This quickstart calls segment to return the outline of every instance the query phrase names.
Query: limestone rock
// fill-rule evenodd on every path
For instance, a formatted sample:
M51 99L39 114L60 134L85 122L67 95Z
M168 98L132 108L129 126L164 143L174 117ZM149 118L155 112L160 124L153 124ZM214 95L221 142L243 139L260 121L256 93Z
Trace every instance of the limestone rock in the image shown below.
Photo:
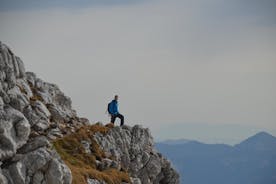
M10 181L9 183L17 184L30 183L42 183L43 180L45 183L58 184L71 184L71 173L69 169L57 156L53 151L48 150L45 148L40 148L35 150L24 155L21 159L15 162L10 165L2 167L6 174L4 174L7 179L8 177Z
M27 142L29 134L30 134L30 126L28 121L21 112L9 106L5 106L3 110L0 115L1 122L0 125L0 160L6 159L12 156L16 153L16 150L22 146Z
M51 142L56 139L75 132L81 127L85 125L91 125L87 119L78 117L76 112L72 107L71 99L62 92L57 85L45 82L32 72L26 72L22 60L13 53L9 47L0 42L0 184L72 184L72 174L70 170L61 159L57 152L55 151ZM105 153L106 157L101 159L97 158L95 166L98 171L111 169L130 173L132 184L179 184L179 177L176 171L174 170L169 161L156 151L154 147L154 142L149 130L138 125L133 127L128 126L116 127L108 127L111 129L104 135L97 132L90 141L84 140L81 141L85 154L93 154L93 150L91 146L95 140ZM105 184L107 183L91 178L87 178L87 184ZM101 123L98 123L99 126L105 126Z
M159 153L157 151L154 146L153 138L149 130L138 125L131 127L125 125L122 127L115 127L108 132L106 136L97 132L94 137L97 142L106 153L106 155L112 156L115 160L121 164L122 168L128 170L131 176L137 179L133 179L133 182L137 183L150 184L160 183L175 184L179 183L179 177L178 173L174 170L170 164L170 162Z
M61 117L59 120L65 123L74 119L78 120L76 113L71 106L71 100L63 94L57 86L53 84L47 83L38 78L34 73L26 72L22 61L19 57L15 56L11 49L0 41L0 167L0 183L3 184L57 184L70 184L72 179L71 171L63 162L52 148L49 138L44 136L49 132L53 133L54 125L58 126L58 121L55 122L57 116ZM81 123L68 124L69 128L75 129L81 125ZM57 111L52 115L50 106L54 106ZM60 136L63 136L60 130Z
M87 182L87 184L107 184L105 182L96 180L94 179L88 179Z
M131 180L132 184L141 184L141 180L138 178L131 178Z
M91 153L90 147L90 143L88 141L82 140L81 143L83 145L84 149L85 152L89 154Z
M61 162L57 159L52 159L54 160L51 160L48 170L46 172L46 183L57 184L70 184L72 181L71 171L69 169L65 164L59 163Z
M18 150L18 153L24 154L35 150L42 147L49 147L50 145L50 143L48 139L44 136L39 136L29 139L27 143L22 147Z
M3 175L2 170L0 167L0 183L3 184L8 184L8 182L7 178ZM0 163L0 165L1 165L1 164Z

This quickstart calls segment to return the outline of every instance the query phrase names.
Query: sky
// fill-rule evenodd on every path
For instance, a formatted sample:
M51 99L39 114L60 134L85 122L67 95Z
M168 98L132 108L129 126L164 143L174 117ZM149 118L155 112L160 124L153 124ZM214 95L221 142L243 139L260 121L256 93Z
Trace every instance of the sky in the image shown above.
M35 72L43 80L57 84L65 94L71 97L74 107L80 116L86 117L92 122L109 122L109 117L105 113L107 104L115 94L119 95L119 110L126 117L126 124L132 125L139 124L150 129L156 141L181 138L194 139L209 143L221 143L234 144L260 131L266 131L276 137L276 1L272 0L145 0L54 0L27 0L23 2L19 0L0 0L0 40L8 45L23 61L27 70Z

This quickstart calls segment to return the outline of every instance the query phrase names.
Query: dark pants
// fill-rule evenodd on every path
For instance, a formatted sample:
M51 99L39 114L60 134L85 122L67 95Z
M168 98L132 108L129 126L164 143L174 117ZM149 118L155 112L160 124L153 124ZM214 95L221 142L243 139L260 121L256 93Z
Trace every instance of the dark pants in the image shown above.
M117 117L120 118L121 122L121 126L124 125L124 116L121 114L114 114L116 115L111 115L111 123L115 124L114 123Z

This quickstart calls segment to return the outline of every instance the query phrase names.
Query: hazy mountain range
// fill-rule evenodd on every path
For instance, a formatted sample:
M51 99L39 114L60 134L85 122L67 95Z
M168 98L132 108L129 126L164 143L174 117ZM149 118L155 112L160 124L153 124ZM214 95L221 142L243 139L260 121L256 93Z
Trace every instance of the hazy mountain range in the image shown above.
M188 184L207 184L205 183L214 184L276 184L276 137L273 136L265 132L261 132L249 138L234 146L223 144L207 144L196 141L183 139L179 140L170 140L158 143L156 145L159 150L171 160L181 175L181 183Z

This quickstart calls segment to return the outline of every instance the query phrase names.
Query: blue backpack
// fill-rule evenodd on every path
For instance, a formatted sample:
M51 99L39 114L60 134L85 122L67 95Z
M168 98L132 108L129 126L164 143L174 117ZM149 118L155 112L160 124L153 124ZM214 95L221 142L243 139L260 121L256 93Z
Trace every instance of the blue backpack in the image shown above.
M110 115L112 114L111 105L112 102L110 102L109 104L108 102L107 110Z

